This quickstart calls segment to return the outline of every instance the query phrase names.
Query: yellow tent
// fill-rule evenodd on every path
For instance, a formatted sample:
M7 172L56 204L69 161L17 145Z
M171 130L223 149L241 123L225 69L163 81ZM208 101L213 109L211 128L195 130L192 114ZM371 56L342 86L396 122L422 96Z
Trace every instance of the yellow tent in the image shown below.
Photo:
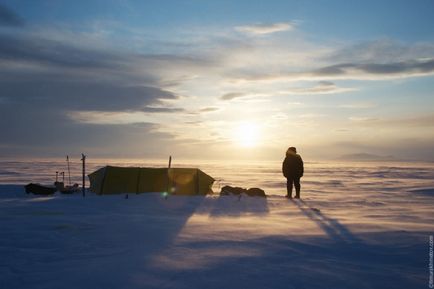
M97 194L139 193L152 192L166 192L179 195L203 195L212 192L211 188L214 181L212 177L198 169L192 168L151 168L129 167L123 167L105 166L88 175L90 182L90 190Z

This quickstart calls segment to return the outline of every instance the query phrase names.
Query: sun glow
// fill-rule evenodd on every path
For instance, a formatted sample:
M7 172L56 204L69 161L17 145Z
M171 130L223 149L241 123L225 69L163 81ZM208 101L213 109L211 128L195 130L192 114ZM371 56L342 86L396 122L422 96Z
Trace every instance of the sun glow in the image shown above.
M253 123L249 123L245 122L247 123L242 123L235 129L233 138L235 143L239 146L246 147L254 147L258 145L260 137L259 139L260 131L258 125L257 125Z

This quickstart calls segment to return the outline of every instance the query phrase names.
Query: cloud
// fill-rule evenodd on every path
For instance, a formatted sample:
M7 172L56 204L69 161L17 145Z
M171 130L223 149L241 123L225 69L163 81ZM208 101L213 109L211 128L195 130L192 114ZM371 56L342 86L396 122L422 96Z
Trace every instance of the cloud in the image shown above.
M81 46L83 36L64 32L71 37L64 39L57 32L46 35L42 32L34 33L24 32L16 35L0 34L0 63L4 64L0 73L4 71L3 78L7 75L14 79L20 77L19 73L39 72L51 73L57 77L63 76L67 78L80 76L88 80L104 80L113 83L121 82L125 84L138 83L142 85L161 86L176 86L183 82L193 79L203 72L205 66L209 72L215 64L213 57L206 57L198 55L178 54L155 54L137 53L113 48L111 43L92 43ZM71 39L77 40L72 43ZM33 78L38 75L34 73Z
M362 126L385 127L397 127L395 128L411 127L415 128L434 127L434 115L422 115L420 116L398 117L387 118L369 117L350 117L349 120L354 123Z
M343 104L339 106L340 108L353 109L364 109L373 108L377 106L376 104L369 102L364 102L362 103L355 103Z
M203 125L203 121L185 121L184 124L190 125L197 126Z
M258 44L256 49L245 50L239 53L241 57L233 59L233 63L237 66L224 72L229 81L240 83L264 82L273 83L277 82L327 80L331 81L340 79L361 80L383 80L416 77L434 74L434 43L414 43L410 45L388 40L379 40L340 47L314 45L301 39L297 45L281 40L269 41L267 46L256 40L251 41ZM237 63L240 58L245 60L250 69ZM266 56L268 65L263 66L263 60ZM270 55L272 62L268 61L268 55Z
M220 108L216 107L207 107L203 108L199 110L201 113L214 112L220 110Z
M356 123L367 124L373 124L377 123L378 124L380 120L379 118L371 117L358 117L354 116L356 117L349 117L349 120Z
M99 49L80 46L79 36L73 44L43 36L36 36L27 30L13 36L0 32L0 112L2 119L0 126L0 145L5 148L1 153L6 155L27 154L52 155L69 151L83 150L94 155L129 155L150 153L165 154L165 145L170 146L174 139L170 133L160 133L156 131L155 117L148 117L148 113L177 113L185 109L165 106L165 101L178 99L179 95L166 89L162 84L163 80L154 73L153 56L144 57L130 52L113 50L109 46ZM163 61L160 55L156 58L159 62ZM177 57L171 57L172 62L176 62Z
M174 113L185 112L185 109L181 108L163 107L145 106L147 107L145 107L141 109L140 110L147 113Z
M352 88L338 87L335 83L328 81L320 81L316 85L312 87L300 88L294 88L279 92L281 93L279 94L286 94L307 95L328 94L335 94L353 91L357 90L356 88Z
M23 34L19 36L12 36L0 35L0 63L5 63L0 70L0 96L2 103L25 104L29 106L38 107L54 108L59 111L78 110L118 111L131 110L154 112L167 112L172 109L151 106L159 103L163 100L179 98L176 94L160 87L159 79L149 73L143 71L137 72L137 62L143 58L138 56L85 48Z
M221 96L220 99L226 101L230 101L247 103L251 103L268 102L271 95L268 93L247 93L237 92L233 92L231 93L227 93Z
M67 68L116 68L120 66L120 56L112 53L83 48L52 40L24 35L26 36L12 36L11 35L0 35L0 59L8 61L18 61L22 63L29 63Z
M221 96L220 99L225 100L231 100L237 98L243 97L247 95L245 93L237 92L230 92L232 93L227 93Z
M123 157L132 156L140 154L154 157L167 154L165 149L171 146L173 135L157 132L158 125L151 123L126 123L106 124L102 123L96 124L72 121L64 112L42 107L30 107L22 105L6 106L0 106L0 113L5 121L0 121L0 144L2 148L0 155L5 156L21 155L40 156L61 156L67 153L76 154L84 152L92 157L112 156Z
M376 79L399 78L417 76L428 75L434 73L434 59L428 59L426 60L411 60L399 62L394 62L382 64L376 63L361 64L351 63L338 64L324 67L316 70L311 73L312 76L334 78L357 79L370 79L374 80Z
M346 52L347 56L332 55L340 49L304 41L301 34L293 33L290 40L286 37L244 37L233 30L224 35L211 33L204 27L204 34L196 35L194 31L172 38L164 34L150 34L146 31L136 35L110 32L100 39L82 41L84 32L67 31L63 37L46 31L44 27L38 27L38 32L26 24L26 29L13 29L0 31L0 106L2 118L0 145L34 147L44 152L58 145L64 145L63 149L74 148L74 139L79 139L79 145L112 150L112 143L119 151L132 148L124 138L141 144L137 152L147 150L148 142L161 141L161 154L170 137L175 145L186 135L197 142L203 139L213 126L208 120L219 107L214 107L212 96L219 98L226 111L217 112L224 120L242 116L238 115L239 107L244 107L243 114L264 115L273 118L295 117L299 112L274 115L269 111L290 101L293 107L299 98L283 97L280 92L298 95L334 94L357 90L350 87L341 87L340 79L371 79L375 80L431 74L433 54L428 53L429 46L405 52L405 57L399 57L399 53L393 51L393 57L378 59L387 54L379 51L390 47L372 48L372 52L358 58L356 53ZM302 131L314 122L323 127L330 118L319 119L305 110L299 120L304 124L296 123ZM250 31L239 30L254 35L272 33L263 26ZM350 128L369 124L369 120L353 119ZM200 120L203 130L192 129L192 124L186 125L186 120L195 123ZM269 100L268 105L247 103ZM171 38L170 45L158 41L165 38ZM244 84L239 79L256 80ZM264 83L260 81L282 81L282 83ZM348 98L350 104L342 107L355 108ZM189 43L180 48L178 42ZM22 118L13 114L19 110ZM228 128L221 128L218 132L222 133ZM310 81L298 84L298 80ZM164 133L155 136L156 131ZM373 124L381 120L371 120ZM158 149L158 145L148 145Z
M277 32L286 31L294 29L294 24L290 22L281 22L279 23L259 23L250 25L240 26L235 27L236 30L241 32L258 35L262 35L269 34Z
M275 114L274 114L270 117L273 119L280 121L280 120L284 120L288 119L288 115L286 113L280 112Z
M0 84L1 90L0 95L4 97L7 102L14 104L24 104L35 107L43 107L66 111L67 110L90 110L109 111L132 110L147 110L146 105L159 103L160 99L175 99L177 96L170 92L159 88L146 86L129 86L121 82L117 83L112 83L80 79L75 78L69 80L64 78L58 79L52 79L48 78L40 80L34 80L29 77L13 81L8 81L0 80Z
M358 63L345 63L326 66L311 70L296 72L260 74L261 73L243 73L236 76L232 74L231 78L241 81L256 82L299 81L328 80L374 80L372 81L405 78L434 75L434 57L430 59L414 60L386 63L385 64L373 63L362 64Z
M7 7L1 4L0 5L0 26L23 26L24 22L20 16L19 16L13 11Z
M304 104L300 102L299 102L288 102L287 104L291 106L299 106Z
M322 114L310 113L308 114L303 114L298 116L299 118L310 119L314 119L326 117L327 115Z
M142 112L132 111L90 111L70 111L65 114L69 119L77 123L86 124L111 125L120 125L141 123L150 122L146 120L146 114Z
M147 106L139 110L116 110L112 111L94 110L82 110L68 111L64 114L71 120L78 123L99 124L112 125L121 124L152 123L156 121L154 114L176 114L182 112L186 112L185 109L180 108L164 107L160 106L156 107L152 106Z
M415 43L410 45L389 39L377 39L379 40L368 41L346 46L342 48L338 48L323 57L324 60L335 63L378 63L382 64L428 58L432 58L434 54L434 43Z

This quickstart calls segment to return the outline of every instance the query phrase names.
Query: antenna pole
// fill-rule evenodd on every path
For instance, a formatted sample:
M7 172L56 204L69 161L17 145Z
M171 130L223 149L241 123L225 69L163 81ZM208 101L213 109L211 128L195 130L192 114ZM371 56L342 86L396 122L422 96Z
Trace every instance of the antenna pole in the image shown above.
M167 197L171 190L170 189L170 171L172 158L173 157L169 156L169 161L167 173L167 186L166 190L165 199L167 199Z
M82 159L81 157L82 165L82 194L84 198L85 196L85 163L86 157L82 152Z
M66 159L67 163L68 175L68 180L69 182L68 184L70 187L71 183L70 168L69 160L69 156L67 155Z

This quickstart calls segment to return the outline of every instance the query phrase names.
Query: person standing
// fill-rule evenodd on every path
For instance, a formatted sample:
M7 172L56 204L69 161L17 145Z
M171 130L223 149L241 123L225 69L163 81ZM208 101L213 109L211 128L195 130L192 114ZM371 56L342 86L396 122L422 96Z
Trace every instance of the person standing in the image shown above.
M295 147L289 147L286 153L286 156L283 162L282 166L282 170L283 174L287 180L287 193L286 198L292 198L292 191L294 185L296 191L295 198L300 198L300 189L301 191L300 179L304 173L304 166L303 161L301 157L297 152Z

